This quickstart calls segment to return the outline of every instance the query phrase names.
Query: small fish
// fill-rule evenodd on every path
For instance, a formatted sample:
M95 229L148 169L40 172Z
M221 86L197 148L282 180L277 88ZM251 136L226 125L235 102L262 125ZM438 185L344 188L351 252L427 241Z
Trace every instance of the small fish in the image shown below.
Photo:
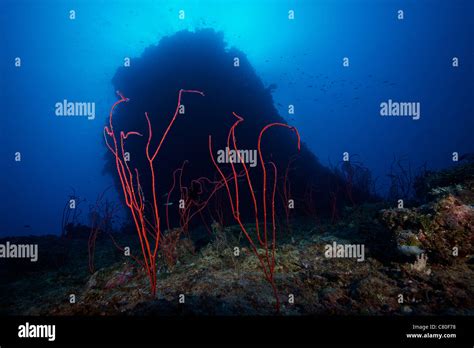
M173 205L173 202L170 202L162 204L165 206L169 206Z
M31 226L29 225L24 225L24 228L31 228Z

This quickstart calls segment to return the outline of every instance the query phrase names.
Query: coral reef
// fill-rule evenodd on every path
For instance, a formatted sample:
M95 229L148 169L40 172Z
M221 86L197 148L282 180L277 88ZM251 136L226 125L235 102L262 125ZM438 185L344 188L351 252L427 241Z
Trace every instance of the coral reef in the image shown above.
M276 246L274 278L281 306L281 315L333 314L347 315L474 315L474 266L472 262L473 246L473 196L472 177L458 177L459 167L451 170L457 176L444 187L434 187L429 191L431 199L418 206L401 209L390 208L384 203L364 204L346 209L340 220L335 223L328 221L315 224L314 220L290 219L292 234L283 228L278 236L280 243ZM42 238L43 247L52 246L59 251L68 248L62 267L56 267L52 260L44 260L43 268L24 277L16 277L11 273L1 288L2 311L10 314L101 315L275 315L274 293L261 273L260 263L238 225L224 226L215 221L211 227L211 242L199 246L188 237L178 239L176 246L176 263L169 268L164 261L167 256L160 250L158 257L156 297L152 297L149 292L147 275L133 259L125 256L106 238L97 240L96 253L96 273L89 275L87 261L87 239ZM362 263L353 258L327 258L324 253L325 245L333 243L360 243L365 245L365 259ZM130 246L132 250L140 251L133 235L116 235L117 244ZM256 224L244 224L247 230L254 234ZM78 301L71 305L68 296L73 292ZM266 252L263 248L256 248L260 256ZM442 175L448 178L450 171L444 171ZM458 253L453 254L453 247L458 247ZM29 289L22 292L14 289Z
M422 197L431 197L430 201L417 207L398 209L386 209L381 211L380 218L386 227L390 230L400 252L408 256L417 255L427 253L432 261L444 264L471 262L473 257L474 235L474 164L467 164L437 173L425 176L426 184L419 183L419 187L428 187L432 188ZM435 182L446 186L433 186Z

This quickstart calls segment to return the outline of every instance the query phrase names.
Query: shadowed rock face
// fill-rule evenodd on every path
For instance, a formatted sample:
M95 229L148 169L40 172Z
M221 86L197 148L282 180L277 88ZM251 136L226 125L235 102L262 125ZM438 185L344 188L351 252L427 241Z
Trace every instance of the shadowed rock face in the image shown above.
M185 160L189 161L183 173L183 183L189 187L191 179L205 176L213 179L217 172L211 161L208 146L208 136L212 135L214 152L225 149L228 131L236 119L231 112L235 112L245 119L235 130L239 149L256 150L259 131L266 125L273 122L287 122L277 114L270 89L265 87L250 64L244 53L234 48L227 48L222 35L212 30L202 30L195 32L183 31L162 39L157 45L147 48L141 57L130 60L132 66L119 68L113 80L114 87L131 100L118 106L114 115L114 126L117 131L137 131L144 134L143 138L135 137L127 139L125 148L131 155L130 168L139 168L145 199L150 191L149 172L146 167L145 146L148 133L144 113L149 113L153 129L152 150L156 147L176 108L179 89L192 89L204 92L204 97L197 94L184 94L181 102L186 112L179 116L167 137L155 163L158 172L157 187L161 206L166 200L166 195L172 184L172 174ZM288 129L274 127L264 134L262 142L262 150L265 161L273 161L278 169L278 177L283 178L290 157L297 155L297 159L292 164L289 176L292 195L296 202L296 215L309 184L314 184L316 210L324 214L329 208L329 184L340 181L325 168L321 166L316 158L303 143L298 154L296 134ZM243 181L241 203L243 220L252 220L252 213L247 186ZM106 153L106 171L113 174L119 187L113 155ZM252 168L257 195L262 191L261 167ZM230 214L226 194L224 200L224 209ZM234 67L234 57L239 57L240 67ZM277 195L277 203L281 212L282 199ZM230 173L230 166L226 165L226 173ZM172 200L176 202L178 198L175 194ZM269 176L274 177L269 167Z

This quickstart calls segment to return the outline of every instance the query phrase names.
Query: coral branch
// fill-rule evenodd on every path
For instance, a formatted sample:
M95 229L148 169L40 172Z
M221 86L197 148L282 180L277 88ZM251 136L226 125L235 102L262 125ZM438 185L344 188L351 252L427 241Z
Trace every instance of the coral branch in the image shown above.
M193 90L186 90L180 89L178 96L178 100L176 110L172 118L152 155L150 155L150 148L153 137L153 132L151 122L148 113L145 111L145 117L147 121L148 131L148 136L145 150L145 154L148 161L148 166L151 176L151 186L152 190L150 198L151 204L146 208L145 197L141 183L138 169L131 170L125 156L125 141L131 135L144 136L136 131L120 132L118 141L113 125L113 112L119 104L130 101L119 92L116 93L121 98L112 105L109 115L109 125L104 128L104 136L106 144L109 149L115 157L115 162L117 171L123 191L125 202L131 213L139 239L144 261L143 265L150 281L152 295L154 296L156 292L156 260L161 234L160 220L158 206L156 180L154 162L163 144L177 117L183 93L193 93L204 95L202 92ZM150 214L153 218L151 220L146 216Z
M279 311L280 303L274 278L275 265L276 237L275 198L277 187L277 166L272 162L267 163L273 168L273 184L270 197L267 197L267 175L266 164L263 157L261 146L262 138L266 131L273 127L283 127L294 131L297 136L297 147L300 151L300 137L298 131L294 127L281 123L273 123L269 124L262 129L258 137L257 150L263 174L263 191L261 203L263 206L263 233L260 226L259 213L259 206L250 174L247 166L238 148L235 133L235 129L239 123L243 122L243 118L235 113L232 113L237 119L232 126L229 131L227 139L227 147L230 148L230 140L232 139L233 147L239 158L239 162L242 166L244 175L249 188L249 192L254 206L256 235L259 244L265 250L262 256L257 248L256 243L243 223L241 217L239 209L239 183L237 171L232 160L230 163L234 183L233 188L233 194L229 182L229 178L227 178L215 159L212 147L212 138L210 134L208 143L211 160L218 172L226 189L234 218L237 222L248 241L254 253L258 259L265 277L272 287L276 301L276 310ZM269 199L271 208L272 241L270 246L268 242L267 219L267 200Z

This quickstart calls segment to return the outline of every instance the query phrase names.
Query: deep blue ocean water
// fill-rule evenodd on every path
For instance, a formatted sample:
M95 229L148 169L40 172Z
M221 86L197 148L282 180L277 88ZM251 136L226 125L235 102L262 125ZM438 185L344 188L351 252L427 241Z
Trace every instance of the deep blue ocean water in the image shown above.
M356 154L380 181L380 193L386 192L388 172L394 157L408 158L416 167L426 162L429 168L438 169L452 165L452 152L474 153L474 116L472 103L474 99L474 2L467 0L377 1L373 0L291 1L268 0L212 1L49 1L2 0L0 7L0 98L2 102L0 130L1 194L0 235L10 235L59 233L62 209L72 187L91 203L100 191L113 183L111 176L103 174L103 144L102 129L110 106L116 99L111 80L125 57L139 57L145 48L178 31L211 28L223 32L225 41L245 53L266 86L276 85L273 96L280 114L299 129L302 137L323 164L337 163L345 151ZM96 119L55 117L54 104L64 99L95 101ZM380 117L380 103L389 100L421 103L419 120L408 117ZM296 106L294 115L288 115L288 104ZM14 162L15 152L21 152L22 162ZM287 19L289 10L294 10L294 20ZM343 67L343 57L349 58L349 67ZM397 18L399 9L404 11L403 21ZM21 58L21 67L14 66L16 57ZM453 57L459 58L459 66L453 67ZM179 10L184 10L185 20L179 18ZM70 19L70 10L75 11L75 20Z

